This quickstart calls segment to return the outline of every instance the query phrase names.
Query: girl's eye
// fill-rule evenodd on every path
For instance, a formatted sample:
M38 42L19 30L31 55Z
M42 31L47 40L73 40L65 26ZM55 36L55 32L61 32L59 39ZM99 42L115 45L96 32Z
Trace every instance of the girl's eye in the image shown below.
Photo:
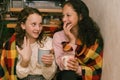
M62 19L63 18L66 16L66 17L70 17L72 15L67 14L67 15L62 15Z
M42 27L43 24L39 24L39 27Z
M68 17L71 15L67 14Z
M41 25L41 27L44 23L43 22L38 25Z
M37 23L32 23L32 26L35 26L36 24Z
M39 24L35 23L30 24L34 27L38 26L41 27L42 27L42 23Z

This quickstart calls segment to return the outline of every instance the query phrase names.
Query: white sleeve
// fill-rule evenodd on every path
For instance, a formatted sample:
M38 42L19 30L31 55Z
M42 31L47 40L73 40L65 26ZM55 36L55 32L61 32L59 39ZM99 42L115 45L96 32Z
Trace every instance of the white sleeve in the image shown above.
M28 77L26 76L28 75L30 71L29 66L25 68L20 65L21 61L21 59L19 59L17 63L16 70L17 76L20 78Z

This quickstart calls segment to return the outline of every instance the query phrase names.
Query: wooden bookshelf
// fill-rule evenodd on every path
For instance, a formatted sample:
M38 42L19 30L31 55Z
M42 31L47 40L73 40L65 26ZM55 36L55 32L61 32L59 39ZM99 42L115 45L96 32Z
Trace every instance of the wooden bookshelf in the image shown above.
M7 28L15 28L16 27L16 23L8 23L7 26ZM49 27L60 27L57 25L47 24L49 25L44 25L42 26Z
M55 13L55 14L59 13L61 14L62 13L62 9L60 8L56 8L58 9L55 8L53 9L37 9L40 11L48 14L51 13ZM24 8L10 8L9 11L12 12L19 12ZM8 23L7 26L7 28L15 28L16 24L17 23ZM48 24L47 25L43 25L43 26L48 27L55 26L53 27L58 27L58 25L54 25ZM17 18L7 18L4 20L17 20ZM45 16L47 16L46 14ZM53 15L54 15L54 14L53 14Z
M7 26L7 28L15 28L16 24L14 23L8 23Z
M38 9L39 11L49 13L61 13L62 11L62 9L60 8L56 9ZM19 12L24 8L10 8L9 11L12 12Z

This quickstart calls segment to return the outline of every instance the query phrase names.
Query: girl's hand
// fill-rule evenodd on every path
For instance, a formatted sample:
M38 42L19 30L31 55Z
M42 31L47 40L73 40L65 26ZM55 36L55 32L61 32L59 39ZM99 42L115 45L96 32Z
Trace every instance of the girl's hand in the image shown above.
M73 26L71 25L73 24L68 23L64 23L63 28L66 35L70 41L70 43L75 43L75 39L76 40L74 35L73 34L72 32L71 34L71 30Z
M69 71L70 70L77 72L78 68L79 68L79 64L77 60L77 58L71 58L66 62L68 62L67 66Z
M30 40L28 39L25 38L27 37L24 37L23 46L21 50L17 45L16 48L17 46L17 50L20 55L22 59L22 61L25 65L25 62L27 66L27 64L30 60L32 53L32 51L30 45Z
M41 58L42 62L47 66L51 66L53 62L54 58L53 54L44 54Z

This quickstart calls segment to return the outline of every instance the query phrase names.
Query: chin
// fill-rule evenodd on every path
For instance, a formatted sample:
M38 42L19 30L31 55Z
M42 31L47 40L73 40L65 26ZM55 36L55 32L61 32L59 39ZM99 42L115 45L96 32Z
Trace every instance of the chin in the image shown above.
M39 36L40 35L34 35L33 38L37 39Z

